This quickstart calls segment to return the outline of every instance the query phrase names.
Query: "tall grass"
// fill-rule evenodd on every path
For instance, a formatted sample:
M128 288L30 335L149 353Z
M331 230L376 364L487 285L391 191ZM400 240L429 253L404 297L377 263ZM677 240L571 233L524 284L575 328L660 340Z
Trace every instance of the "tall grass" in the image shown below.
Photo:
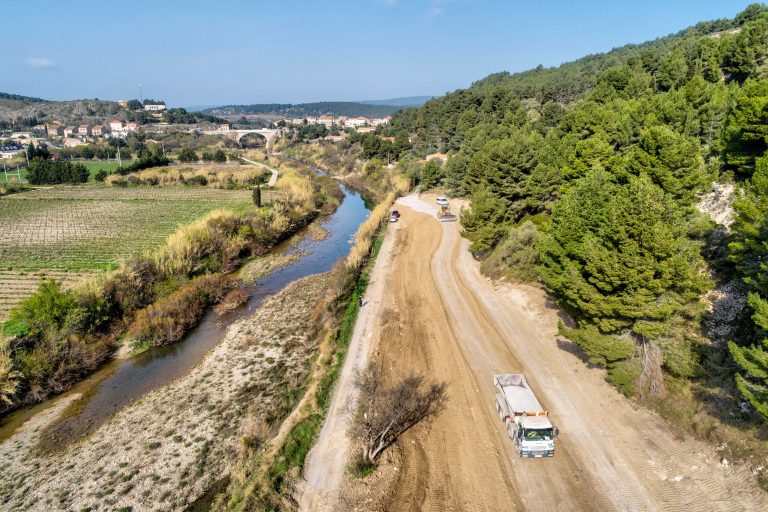
M365 222L362 223L355 235L355 244L350 251L346 259L347 266L352 269L359 269L366 259L370 251L373 237L377 230L388 220L391 207L395 199L395 192L390 192L381 203L375 207Z
M232 166L213 165L194 168L185 166L162 167L146 169L132 174L129 178L129 182L144 185L164 185L183 184L195 181L195 177L204 177L211 188L237 188L253 186L269 173L261 167L252 165ZM124 183L127 178L117 175L111 175L106 178L106 182L112 185Z
M238 217L230 211L224 210L215 210L191 224L180 227L177 231L168 237L165 247L158 253L156 258L162 272L166 274L193 274L204 258L215 249L211 227L211 221L227 219L233 221L237 221Z

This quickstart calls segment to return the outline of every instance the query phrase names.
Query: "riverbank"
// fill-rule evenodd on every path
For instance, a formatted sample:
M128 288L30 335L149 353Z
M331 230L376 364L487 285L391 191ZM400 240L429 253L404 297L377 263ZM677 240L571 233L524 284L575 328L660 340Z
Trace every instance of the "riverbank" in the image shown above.
M242 434L239 419L246 411L268 423L285 415L285 390L299 389L307 376L317 347L311 313L327 289L327 274L297 280L275 295L268 298L252 317L238 321L229 328L226 338L191 373L170 385L155 391L126 407L87 439L51 455L38 455L35 449L46 418L37 418L19 429L8 441L0 445L0 459L4 467L0 479L0 497L4 507L28 510L79 510L89 507L110 508L131 507L135 510L181 510L229 472ZM52 409L47 416L51 421L57 412Z
M131 352L136 353L177 341L199 324L207 308L221 298L218 293L224 287L213 285L211 274L223 276L237 269L247 257L262 255L316 218L334 212L344 194L333 180L313 175L308 168L289 169L282 177L277 193L280 199L270 208L251 208L244 212L216 211L191 224L181 226L157 252L131 257L116 271L74 290L62 290L54 283L50 283L12 312L10 321L0 327L6 339L0 339L0 368L9 367L11 372L0 372L0 413L4 415L17 408L42 401L51 396L65 391L111 360L117 346L128 344ZM40 304L59 304L56 315L48 314Z

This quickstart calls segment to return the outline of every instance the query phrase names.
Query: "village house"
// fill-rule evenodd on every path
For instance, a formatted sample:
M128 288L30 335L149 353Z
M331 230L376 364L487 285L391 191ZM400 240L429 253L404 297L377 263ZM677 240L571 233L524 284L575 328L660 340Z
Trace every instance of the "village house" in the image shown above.
M50 123L46 125L46 130L49 137L60 137L64 135L64 128L61 124L57 123Z
M118 133L123 131L123 125L121 121L117 120L113 120L109 122L109 127L110 131L114 133Z
M322 124L329 128L336 124L336 121L334 117L329 115L323 115L317 118L317 122L318 124Z
M365 126L369 124L369 119L364 117L355 117L351 118L348 118L344 123L345 126L355 128L361 127Z
M77 134L77 127L73 126L68 126L64 128L63 132L63 136L66 137L71 137Z
M319 122L317 117L310 116L306 117L307 124L318 124Z
M360 133L368 133L375 132L376 128L377 127L371 126L362 126L357 128L356 127L356 131Z
M92 136L97 137L101 137L107 134L109 132L108 131L104 125L98 124L96 125L95 125L91 128L91 132Z
M127 108L128 104L128 100L120 100L116 102L122 107Z
M147 111L162 111L167 109L166 105L162 104L145 104L144 106L144 110Z
M13 145L0 146L0 158L5 159L10 159L14 157L19 154L25 152L22 146L15 144L11 144Z
M13 132L11 135L11 139L19 140L28 139L33 139L34 137L34 133L30 131L21 131L17 132Z
M81 139L77 138L66 138L64 141L64 145L67 147L76 147L85 144Z
M78 128L78 134L81 136L86 136L90 135L91 131L90 127L87 125L80 125Z
M123 129L124 131L129 133L136 132L140 130L140 125L134 122L131 122L126 125Z
M390 124L392 117L390 116L386 116L383 118L376 118L372 120L372 124L375 126L386 125Z

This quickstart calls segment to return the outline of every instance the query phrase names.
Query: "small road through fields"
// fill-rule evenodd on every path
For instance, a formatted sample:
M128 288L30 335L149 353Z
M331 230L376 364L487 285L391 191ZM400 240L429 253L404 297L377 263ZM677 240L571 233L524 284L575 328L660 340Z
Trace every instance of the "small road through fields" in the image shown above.
M250 164L259 166L265 168L271 172L270 178L267 184L269 188L274 188L276 184L279 175L278 170L274 168L263 163L257 162L246 158L241 156L240 158L244 161Z
M658 416L621 396L605 381L603 371L586 366L569 343L557 338L558 311L538 287L498 285L483 277L459 232L459 222L439 223L434 216L434 204L411 196L400 200L401 221L386 236L393 244L391 257L379 260L387 265L378 319L373 326L373 352L384 364L390 380L414 370L449 383L450 400L446 411L428 428L420 427L401 438L402 461L384 495L380 509L393 511L524 510L625 510L629 511L768 510L768 496L756 487L746 467L721 467L713 448L694 440L677 438ZM560 431L555 457L546 459L519 459L494 408L493 373L523 372ZM306 474L335 470L339 458L324 460L315 457ZM335 394L345 397L350 391L340 383ZM332 498L339 489L325 488L325 496Z

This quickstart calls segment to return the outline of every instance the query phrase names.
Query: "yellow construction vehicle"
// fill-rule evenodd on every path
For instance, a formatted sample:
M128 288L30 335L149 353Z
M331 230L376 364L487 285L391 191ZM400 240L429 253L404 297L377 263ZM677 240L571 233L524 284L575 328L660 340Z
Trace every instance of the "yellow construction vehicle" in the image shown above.
M450 204L444 203L446 204L439 204L439 209L437 215L438 219L442 222L449 222L457 220L457 216L451 213Z

